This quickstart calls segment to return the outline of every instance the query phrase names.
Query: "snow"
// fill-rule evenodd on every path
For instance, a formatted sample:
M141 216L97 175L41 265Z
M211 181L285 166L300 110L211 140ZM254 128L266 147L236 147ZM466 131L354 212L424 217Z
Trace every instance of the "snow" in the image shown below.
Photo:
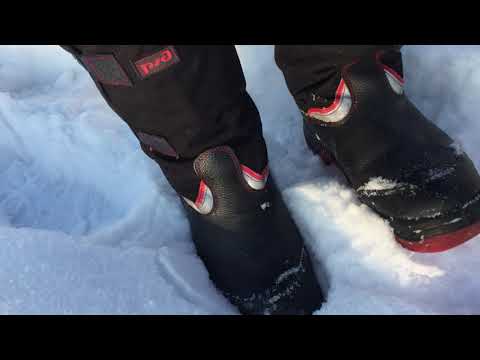
M187 222L182 213L179 202L155 163L143 154L129 129L109 108L84 70L65 52L57 46L0 46L0 314L237 314L236 310L214 288L192 245ZM403 249L395 242L389 225L358 201L336 169L324 167L307 149L302 137L301 117L273 60L273 47L266 46L237 46L252 95L261 112L273 172L311 251L316 271L323 285L328 288L328 301L317 314L480 314L480 237L448 252L439 254L415 254ZM477 139L480 130L478 95L480 88L480 46L406 46L403 50L405 56L406 90L413 102L456 140L456 148L469 154L480 169L480 150Z
M392 190L400 186L402 186L405 184L399 183L395 180L386 179L381 177L374 177L376 178L372 178L366 183L357 189L357 191L377 191Z

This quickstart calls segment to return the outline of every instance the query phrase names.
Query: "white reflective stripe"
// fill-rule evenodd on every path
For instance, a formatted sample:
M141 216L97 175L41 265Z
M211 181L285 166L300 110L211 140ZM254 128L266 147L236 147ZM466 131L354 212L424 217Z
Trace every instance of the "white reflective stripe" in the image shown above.
M213 195L210 189L206 184L202 182L200 186L199 193L199 197L196 202L194 202L184 197L185 202L194 209L198 212L203 215L209 214L213 208Z
M392 74L388 68L384 68L387 79L390 85L396 94L397 93L398 95L402 95L404 92L403 84L393 73Z
M252 177L248 174L244 172L243 174L246 181L251 188L255 190L261 190L265 188L267 180L265 179L259 180Z
M268 167L260 174L255 173L255 172L247 167L242 165L243 166L241 166L244 178L249 186L253 189L256 190L262 190L265 188L268 178L269 173L268 168Z
M206 182L201 181L196 201L194 202L184 197L183 198L187 204L201 214L205 215L210 213L213 209L214 204L213 195L211 189L204 183ZM269 173L268 165L265 169L261 175L255 172L246 166L242 165L241 167L243 176L247 183L252 189L257 190L263 190L265 187L268 179Z
M329 123L339 122L343 120L347 116L350 111L352 104L351 94L348 87L342 78L340 86L344 86L343 87L341 94L335 107L331 110L327 112L321 111L315 111L315 109L310 110L308 113L309 116L318 120Z

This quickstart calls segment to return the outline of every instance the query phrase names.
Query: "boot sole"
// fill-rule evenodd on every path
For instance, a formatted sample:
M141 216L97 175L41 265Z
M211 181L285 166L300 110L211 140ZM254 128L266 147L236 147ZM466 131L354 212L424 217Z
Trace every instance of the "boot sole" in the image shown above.
M459 229L445 232L431 236L427 236L419 240L409 240L396 235L395 236L396 241L403 247L413 252L426 253L433 253L446 251L456 247L472 239L480 234L480 219L471 224ZM337 164L335 157L325 148L320 144L312 142L307 134L307 129L305 129L306 141L307 145L314 154L320 157L325 166L335 166L345 177L345 175L341 169ZM396 227L391 225L394 231ZM430 231L435 232L434 228Z
M480 221L474 224L463 228L456 231L444 234L433 236L420 241L416 241L414 242L406 240L396 236L396 240L405 248L411 251L423 253L431 253L447 251L464 243L480 234Z

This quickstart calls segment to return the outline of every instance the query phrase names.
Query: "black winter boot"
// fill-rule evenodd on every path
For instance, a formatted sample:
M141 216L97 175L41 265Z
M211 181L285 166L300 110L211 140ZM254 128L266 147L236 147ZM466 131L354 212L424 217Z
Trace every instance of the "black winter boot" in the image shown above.
M193 239L199 255L204 262L214 283L243 314L310 314L321 307L324 298L313 271L309 256L300 234L287 209L267 168L260 175L239 162L231 147L219 147L207 151L198 156L194 162L194 169L201 181L197 198L194 202L184 198L184 205L190 221Z
M260 114L247 91L242 69L234 46L200 45L66 45L66 49L88 70L105 100L128 125L136 135L144 152L158 163L170 184L182 198L191 223L193 239L213 281L244 314L307 314L321 307L323 297L312 270L309 258L300 235L267 171L262 171L268 162L267 149L263 138ZM207 149L213 149L202 154Z
M361 59L342 68L340 84L334 99L330 99L330 106L325 106L325 99L312 98L308 107L304 109L304 130L308 146L328 164L335 163L344 175L360 200L390 222L398 241L406 248L420 252L435 252L450 249L480 234L480 177L468 156L459 149L451 138L422 115L404 94L402 77L391 68L382 63L383 53L379 52L374 56Z

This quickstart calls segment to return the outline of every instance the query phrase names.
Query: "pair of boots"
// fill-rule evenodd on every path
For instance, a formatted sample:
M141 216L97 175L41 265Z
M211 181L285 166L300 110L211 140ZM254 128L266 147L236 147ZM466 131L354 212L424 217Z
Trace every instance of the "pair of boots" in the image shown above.
M285 205L266 164L267 158L258 112L248 94L240 63L233 46L87 45L63 46L88 70L108 104L132 128L145 152L158 162L167 178L181 198L191 225L193 241L215 285L245 314L309 314L321 307L324 296L315 276L302 238ZM456 147L452 139L423 116L406 97L403 91L401 57L396 46L283 46L276 46L276 60L285 77L287 85L304 115L304 131L308 146L328 164L334 164L341 170L361 201L390 223L400 244L413 251L424 252L444 251L471 239L480 232L480 177L470 159Z
M390 222L399 243L409 250L420 252L435 252L447 250L468 240L480 233L480 177L468 156L457 148L451 138L422 115L404 94L402 77L382 62L380 52L376 59L362 60L343 67L339 85L334 99L319 99L313 96L303 106L305 139L310 149L321 157L326 164L335 164L342 172L362 203L366 204L380 216ZM195 245L215 284L243 314L309 314L320 308L325 298L314 274L309 256L301 236L287 209L268 169L258 173L240 163L233 150L226 146L211 149L198 156L194 162L194 171L201 181L196 201L182 200L190 222Z

